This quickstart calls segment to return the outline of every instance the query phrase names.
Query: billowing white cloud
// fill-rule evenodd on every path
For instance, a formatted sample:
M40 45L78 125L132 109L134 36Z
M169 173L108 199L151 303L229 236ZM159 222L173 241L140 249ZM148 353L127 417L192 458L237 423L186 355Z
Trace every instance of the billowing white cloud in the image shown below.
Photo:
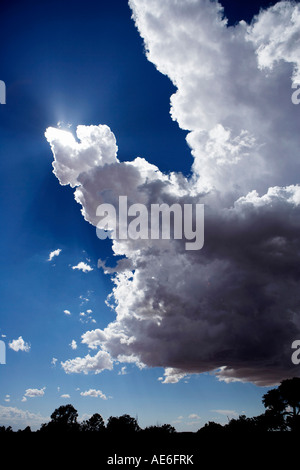
M60 254L62 250L61 249L57 249L55 250L51 252L50 252L49 256L48 261L50 261L55 257L59 256L59 254Z
M205 243L202 251L186 251L184 240L122 240L113 233L112 253L124 256L113 270L100 259L99 266L113 278L115 285L108 301L115 308L116 318L104 328L86 332L81 339L90 349L99 350L96 355L67 360L61 364L66 372L100 372L113 367L113 361L134 362L140 367L164 367L166 373L159 379L164 383L176 383L188 374L214 371L221 381L251 381L260 385L272 385L296 373L290 358L292 341L300 336L299 249L300 236L299 135L299 108L291 102L292 84L298 81L299 69L300 5L289 2L281 2L258 15L250 26L243 22L228 28L219 3L206 0L130 0L134 20L144 41L147 58L174 83L177 90L171 98L171 116L187 134L187 140L194 158L191 178L176 173L164 174L155 166L140 157L128 162L118 161L115 135L107 126L79 126L76 132L78 141L68 132L51 128L45 132L54 156L53 170L61 184L73 187L84 219L96 227L98 223L97 208L102 202L117 205L119 196L127 195L129 205L142 202L146 207L159 203L205 203Z
M8 346L13 350L17 352L19 351L28 352L29 352L31 347L29 343L25 342L22 337L23 336L19 336L19 338L11 341L11 342L8 343Z
M88 372L92 372L96 374L101 372L106 369L112 370L113 366L113 361L109 354L105 351L99 351L96 355L90 356L89 354L84 357L78 357L74 359L70 359L64 362L61 362L61 364L66 373L83 373L87 374Z
M93 271L93 268L91 266L84 262L79 262L77 265L73 266L72 267L73 270L80 270L85 273L88 272Z
M99 397L105 400L107 400L107 398L105 394L100 390L92 389L90 389L86 391L80 393L81 396L86 397L93 397L97 398Z

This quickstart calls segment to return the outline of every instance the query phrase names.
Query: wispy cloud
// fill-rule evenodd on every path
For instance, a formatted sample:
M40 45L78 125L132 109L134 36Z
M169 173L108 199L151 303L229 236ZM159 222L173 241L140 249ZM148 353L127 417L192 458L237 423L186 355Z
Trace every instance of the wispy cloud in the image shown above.
M5 406L0 406L0 421L2 425L8 426L12 426L14 430L23 429L27 426L29 426L34 430L40 427L41 424L49 421L49 417L45 417L38 413L34 413L26 410L22 410L15 407Z
M55 257L59 256L59 254L60 254L62 250L61 249L57 249L51 252L50 253L48 259L48 261L50 261Z
M238 417L238 413L234 410L218 409L214 410L211 410L211 411L231 418Z

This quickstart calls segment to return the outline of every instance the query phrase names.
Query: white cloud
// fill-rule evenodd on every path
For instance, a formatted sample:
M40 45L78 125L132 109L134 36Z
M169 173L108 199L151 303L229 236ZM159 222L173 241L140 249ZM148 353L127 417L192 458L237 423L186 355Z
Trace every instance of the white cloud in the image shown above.
M74 350L78 349L77 348L77 344L75 340L73 339L71 343L70 344L71 348Z
M52 364L55 368L58 359L54 357L53 357L51 361L51 366Z
M71 312L70 311L66 309L65 311L64 309L64 313L67 315L71 315Z
M23 340L22 336L19 336L19 338L11 341L11 342L8 343L8 346L15 351L18 352L18 351L29 352L31 347L29 343L27 343Z
M43 389L26 389L24 396L27 397L33 398L37 397L41 397L44 396L46 387L41 388Z
M164 373L164 377L161 377L157 380L159 380L163 383L173 383L171 384L177 383L185 377L186 377L186 373L185 373L173 368L166 368Z
M194 420L200 420L201 418L200 416L195 413L193 413L189 415L188 418Z
M6 394L4 401L6 402L10 402L10 395L8 394Z
M33 413L26 410L21 410L15 407L0 406L0 419L1 425L12 426L15 431L19 429L23 429L28 426L35 430L40 427L41 423L48 422L50 418L41 416L39 413Z
M84 357L78 357L74 359L70 359L64 362L61 362L61 364L66 373L83 373L87 374L88 372L92 372L96 374L101 372L106 369L111 370L113 369L113 361L110 355L105 351L100 351L94 356L90 356L89 354Z
M300 5L282 1L258 16L252 26L243 22L227 29L220 4L206 0L188 0L181 2L154 0L129 0L135 22L144 41L148 59L173 82L177 89L171 98L171 116L187 134L187 141L194 159L190 179L174 173L164 174L141 157L129 162L118 161L115 135L107 126L79 126L76 132L78 140L61 130L50 128L45 132L54 156L53 170L61 184L75 188L74 198L81 205L83 218L96 227L99 221L95 212L100 203L117 204L119 195L127 195L129 203L142 203L149 207L154 203L205 203L205 244L201 251L189 252L184 249L184 240L113 240L113 254L126 256L112 269L100 260L99 264L115 283L109 301L116 313L116 318L103 329L86 332L81 341L91 349L101 348L96 355L68 360L61 364L67 373L109 370L114 359L124 362L135 361L139 366L165 367L162 383L176 383L188 374L214 371L219 379L249 381L262 385L272 385L296 374L290 359L290 346L294 338L300 335L299 306L299 273L300 211L299 108L291 103L291 86L298 76L300 28Z
M49 256L48 261L50 261L55 257L59 256L59 254L60 254L62 250L61 249L57 249L55 250L51 252L50 252Z
M127 372L127 368L126 366L122 366L119 372L118 371L118 375L125 375L129 372Z
M70 398L70 395L68 394L63 394L59 397L63 398L68 399Z
M95 397L95 398L99 397L105 400L107 400L107 398L105 394L100 390L93 389L89 389L91 390L85 391L80 393L81 396L86 397Z
M79 262L77 265L72 267L73 270L80 270L85 273L88 272L93 271L93 268L91 266L84 262Z

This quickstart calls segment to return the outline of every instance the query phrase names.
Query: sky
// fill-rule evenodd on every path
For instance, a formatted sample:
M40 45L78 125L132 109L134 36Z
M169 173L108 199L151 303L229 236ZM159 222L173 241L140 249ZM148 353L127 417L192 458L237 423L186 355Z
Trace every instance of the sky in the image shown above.
M291 362L292 342L300 339L299 300L299 229L300 221L299 150L300 54L299 50L300 2L179 0L118 0L74 2L49 0L1 2L0 79L6 83L6 104L0 105L0 151L2 236L0 336L6 347L6 364L0 364L0 425L39 428L59 405L70 403L78 410L80 421L98 411L104 419L126 413L138 418L140 426L169 423L179 431L196 431L208 421L225 422L240 415L255 416L263 412L262 395L288 377L299 376L299 367ZM100 240L96 233L98 204L115 202L124 194L132 204L204 204L205 241L202 250L186 250L184 240Z

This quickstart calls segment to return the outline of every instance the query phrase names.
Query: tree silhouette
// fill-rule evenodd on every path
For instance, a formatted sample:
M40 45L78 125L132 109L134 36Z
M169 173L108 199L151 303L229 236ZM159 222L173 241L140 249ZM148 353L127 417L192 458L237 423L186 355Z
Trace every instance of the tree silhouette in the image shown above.
M125 435L129 433L134 433L140 431L140 428L138 424L136 419L130 416L130 415L125 414L119 417L112 417L112 416L108 419L107 426L107 431L111 433L120 434L124 434Z
M154 436L158 436L163 437L171 435L175 433L176 431L174 427L169 424L163 424L165 425L157 426L152 426L146 427L143 431L143 433L149 435Z
M69 404L58 407L60 408L55 409L51 416L51 420L49 423L41 425L41 431L56 432L73 432L79 430L79 425L77 421L78 413L76 409L70 404Z
M240 415L238 419L230 419L229 423L224 426L226 431L233 432L243 433L244 432L252 432L256 431L256 423L254 419L252 418L248 418L244 415Z
M269 417L278 420L278 429L283 430L288 429L295 432L300 432L300 378L294 377L295 378L283 380L277 389L272 389L263 396L263 403L267 410L266 413Z
M104 432L105 428L104 421L101 415L97 413L95 413L87 420L83 421L80 427L80 430L86 432Z
M6 427L4 426L0 426L0 432L7 432L5 433L9 432L13 432L12 427L10 426Z
M216 432L223 432L224 430L224 426L221 425L221 424L213 422L214 421L210 421L207 423L201 428L197 431L197 434Z

